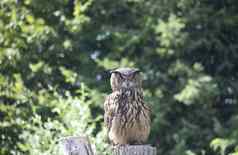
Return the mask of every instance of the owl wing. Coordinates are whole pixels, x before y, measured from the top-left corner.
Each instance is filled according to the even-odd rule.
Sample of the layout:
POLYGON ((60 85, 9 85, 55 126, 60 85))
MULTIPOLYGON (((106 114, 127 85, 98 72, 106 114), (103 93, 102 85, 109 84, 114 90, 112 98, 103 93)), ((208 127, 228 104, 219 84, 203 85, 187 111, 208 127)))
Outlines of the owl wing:
POLYGON ((147 104, 148 103, 144 103, 143 106, 143 107, 147 112, 149 119, 151 118, 152 114, 152 109, 151 105, 147 104))
POLYGON ((104 117, 104 122, 107 128, 108 132, 110 131, 112 124, 112 120, 114 116, 115 111, 114 113, 113 103, 113 99, 112 101, 110 94, 109 96, 107 96, 105 101, 104 104, 104 112, 105 110, 104 117))

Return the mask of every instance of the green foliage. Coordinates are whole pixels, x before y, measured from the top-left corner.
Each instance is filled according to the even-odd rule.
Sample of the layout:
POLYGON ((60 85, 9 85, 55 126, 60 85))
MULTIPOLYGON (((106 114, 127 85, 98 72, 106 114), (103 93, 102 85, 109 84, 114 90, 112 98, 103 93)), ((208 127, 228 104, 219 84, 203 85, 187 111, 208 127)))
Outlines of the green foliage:
MULTIPOLYGON (((60 139, 63 137, 73 135, 93 135, 95 128, 96 123, 102 119, 100 115, 93 119, 91 115, 89 107, 90 103, 85 100, 88 95, 83 88, 80 91, 80 96, 76 96, 72 97, 67 91, 64 97, 57 94, 52 95, 47 101, 50 106, 51 104, 51 112, 57 114, 57 119, 47 118, 47 120, 43 121, 44 117, 43 119, 40 115, 35 114, 29 121, 29 123, 27 123, 22 120, 20 123, 25 124, 24 130, 20 136, 25 142, 24 144, 20 143, 17 143, 21 150, 30 154, 58 155, 62 153, 60 146, 60 139)), ((103 138, 97 138, 96 144, 100 145, 103 148, 100 148, 103 152, 106 146, 103 142, 103 138)), ((99 132, 96 136, 104 136, 103 132, 99 132)), ((40 95, 48 95, 49 92, 44 92, 40 95)), ((92 136, 92 142, 96 141, 92 136)), ((46 99, 43 96, 42 100, 46 99)))
POLYGON ((141 68, 144 77, 145 99, 153 109, 152 128, 149 142, 158 147, 158 154, 177 155, 238 155, 238 108, 238 76, 237 72, 238 62, 237 46, 238 34, 237 28, 238 24, 238 0, 222 0, 218 1, 198 0, 181 0, 175 1, 153 0, 119 0, 115 1, 103 0, 98 1, 94 0, 1 0, 0 5, 0 143, 0 155, 12 154, 37 155, 60 154, 59 139, 65 136, 87 134, 99 154, 108 154, 108 146, 105 142, 106 130, 103 124, 103 103, 105 95, 110 93, 108 70, 117 67, 127 66, 141 68))
POLYGON ((220 153, 221 155, 225 155, 225 151, 228 146, 234 144, 235 142, 235 140, 230 140, 218 138, 215 139, 214 138, 210 144, 210 145, 214 150, 218 150, 216 149, 220 148, 220 153))

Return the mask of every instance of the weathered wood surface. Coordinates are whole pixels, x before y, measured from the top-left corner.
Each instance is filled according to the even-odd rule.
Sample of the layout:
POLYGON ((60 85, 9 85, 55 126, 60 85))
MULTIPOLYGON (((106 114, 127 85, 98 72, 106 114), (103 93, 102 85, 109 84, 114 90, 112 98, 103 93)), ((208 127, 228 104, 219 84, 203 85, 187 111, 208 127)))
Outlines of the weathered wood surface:
MULTIPOLYGON (((62 146, 63 144, 64 155, 94 155, 93 151, 92 150, 91 145, 87 137, 66 137, 61 140, 62 146)), ((112 149, 112 155, 156 155, 156 148, 149 145, 126 145, 124 146, 113 147, 112 149)))
POLYGON ((128 146, 124 146, 118 147, 113 149, 113 155, 156 155, 156 148, 149 145, 126 145, 128 146))
POLYGON ((89 141, 87 137, 66 137, 62 139, 61 138, 61 142, 63 146, 64 154, 65 155, 94 155, 89 141))

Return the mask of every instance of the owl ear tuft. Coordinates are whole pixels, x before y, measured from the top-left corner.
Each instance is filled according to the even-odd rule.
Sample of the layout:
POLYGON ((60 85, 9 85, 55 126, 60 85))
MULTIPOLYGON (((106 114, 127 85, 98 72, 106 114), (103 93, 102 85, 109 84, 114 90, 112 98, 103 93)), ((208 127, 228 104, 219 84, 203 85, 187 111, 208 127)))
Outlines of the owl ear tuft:
POLYGON ((142 72, 138 69, 134 71, 134 75, 135 74, 142 72))
POLYGON ((115 70, 111 70, 110 73, 110 74, 115 73, 117 73, 122 74, 120 72, 115 70))
POLYGON ((111 73, 109 74, 115 73, 119 75, 121 79, 122 78, 123 80, 123 76, 122 75, 119 71, 113 70, 109 72, 111 73))
POLYGON ((109 72, 110 74, 118 72, 115 70, 118 68, 112 68, 114 69, 110 69, 109 72))
POLYGON ((110 73, 111 75, 113 73, 117 73, 117 71, 111 70, 110 73))
POLYGON ((111 74, 115 72, 114 70, 110 70, 109 73, 111 74))

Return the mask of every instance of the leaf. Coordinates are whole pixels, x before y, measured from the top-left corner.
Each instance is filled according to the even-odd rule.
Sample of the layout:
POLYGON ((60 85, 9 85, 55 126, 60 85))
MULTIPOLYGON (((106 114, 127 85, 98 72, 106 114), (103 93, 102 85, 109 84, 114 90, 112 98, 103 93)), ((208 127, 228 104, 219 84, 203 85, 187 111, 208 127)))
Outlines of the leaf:
POLYGON ((227 147, 235 143, 235 140, 225 139, 220 138, 216 138, 212 140, 210 144, 210 146, 214 151, 218 151, 216 150, 220 149, 220 153, 221 155, 225 155, 225 151, 227 147))
POLYGON ((37 72, 41 69, 43 68, 44 62, 42 61, 39 62, 34 64, 30 64, 29 66, 32 71, 33 72, 37 72))
POLYGON ((71 70, 67 69, 64 67, 60 67, 60 70, 61 72, 64 76, 65 77, 65 81, 72 84, 76 82, 77 74, 78 73, 76 73, 71 70))

